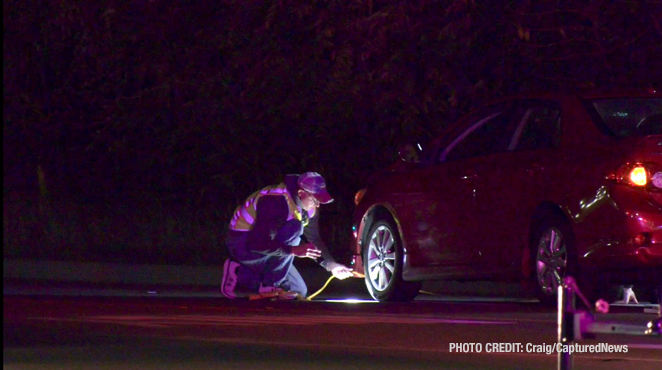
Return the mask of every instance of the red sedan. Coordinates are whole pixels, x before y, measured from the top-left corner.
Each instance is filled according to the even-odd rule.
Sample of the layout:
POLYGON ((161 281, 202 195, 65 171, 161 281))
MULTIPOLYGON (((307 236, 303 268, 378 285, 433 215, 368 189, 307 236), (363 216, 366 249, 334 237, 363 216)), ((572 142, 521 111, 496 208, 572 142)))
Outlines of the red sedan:
POLYGON ((662 95, 658 90, 614 93, 549 94, 503 99, 476 110, 460 120, 445 134, 433 140, 430 150, 422 152, 408 146, 402 161, 373 176, 366 187, 357 192, 351 246, 354 257, 354 270, 365 273, 365 282, 373 298, 382 301, 406 301, 415 298, 423 281, 428 279, 526 281, 533 284, 542 302, 554 302, 561 279, 568 274, 575 276, 589 294, 602 284, 643 284, 662 288, 662 95))

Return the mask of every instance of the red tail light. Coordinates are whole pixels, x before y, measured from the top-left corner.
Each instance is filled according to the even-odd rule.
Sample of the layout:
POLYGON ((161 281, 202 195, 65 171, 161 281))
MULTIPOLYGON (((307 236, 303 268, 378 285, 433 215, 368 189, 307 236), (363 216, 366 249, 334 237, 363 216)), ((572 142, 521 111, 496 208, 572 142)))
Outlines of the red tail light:
POLYGON ((641 246, 645 244, 649 244, 650 242, 650 233, 640 233, 642 234, 638 234, 634 237, 633 241, 636 246, 641 246))

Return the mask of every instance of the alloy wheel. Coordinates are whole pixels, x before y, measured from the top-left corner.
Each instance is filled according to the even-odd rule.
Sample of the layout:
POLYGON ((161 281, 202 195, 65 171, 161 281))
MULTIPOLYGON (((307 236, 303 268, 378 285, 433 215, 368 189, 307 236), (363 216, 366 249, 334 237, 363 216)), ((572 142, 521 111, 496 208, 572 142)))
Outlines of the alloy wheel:
POLYGON ((367 266, 369 279, 375 290, 382 291, 388 288, 394 278, 394 274, 396 261, 396 243, 392 232, 386 225, 382 225, 375 229, 370 237, 367 256, 368 262, 367 266))
POLYGON ((536 267, 537 279, 539 286, 543 293, 550 295, 557 294, 557 289, 565 275, 567 266, 568 258, 567 248, 562 234, 557 228, 550 228, 542 234, 537 248, 536 261, 536 267))

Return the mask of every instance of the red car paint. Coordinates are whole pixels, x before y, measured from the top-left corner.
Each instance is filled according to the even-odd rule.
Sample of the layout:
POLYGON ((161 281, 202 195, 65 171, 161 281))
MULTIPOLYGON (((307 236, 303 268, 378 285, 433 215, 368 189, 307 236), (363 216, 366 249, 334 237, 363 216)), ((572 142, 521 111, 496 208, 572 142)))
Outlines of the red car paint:
POLYGON ((566 273, 592 275, 608 282, 662 285, 662 122, 662 94, 654 91, 620 93, 548 94, 502 99, 470 113, 432 143, 430 150, 417 161, 402 161, 373 176, 357 198, 358 203, 353 216, 353 233, 350 248, 354 255, 354 270, 366 273, 366 283, 377 300, 408 300, 415 296, 414 288, 403 294, 407 283, 431 279, 469 280, 474 279, 512 280, 535 279, 537 270, 543 276, 548 273, 544 252, 536 253, 544 235, 563 237, 567 258, 548 264, 562 275, 566 273), (366 251, 373 235, 371 228, 378 220, 388 220, 401 247, 400 253, 372 253, 374 274, 364 267, 366 251), (646 167, 648 183, 643 187, 629 183, 627 170, 638 164, 646 167), (548 234, 539 229, 546 227, 551 230, 548 234))

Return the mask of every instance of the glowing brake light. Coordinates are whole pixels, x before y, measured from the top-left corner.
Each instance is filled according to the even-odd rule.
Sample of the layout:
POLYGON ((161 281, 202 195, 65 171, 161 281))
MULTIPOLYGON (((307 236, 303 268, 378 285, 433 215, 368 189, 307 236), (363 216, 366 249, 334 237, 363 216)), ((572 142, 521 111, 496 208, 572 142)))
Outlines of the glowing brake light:
POLYGON ((627 163, 621 166, 615 171, 608 175, 607 178, 618 182, 624 184, 637 187, 645 187, 652 182, 657 187, 655 183, 662 179, 662 174, 658 176, 655 170, 658 167, 652 166, 647 163, 636 162, 634 163, 627 163), (652 172, 656 175, 651 176, 652 172))
POLYGON ((630 181, 635 185, 641 186, 645 186, 647 183, 647 173, 646 169, 642 166, 636 166, 630 171, 629 176, 630 181))

